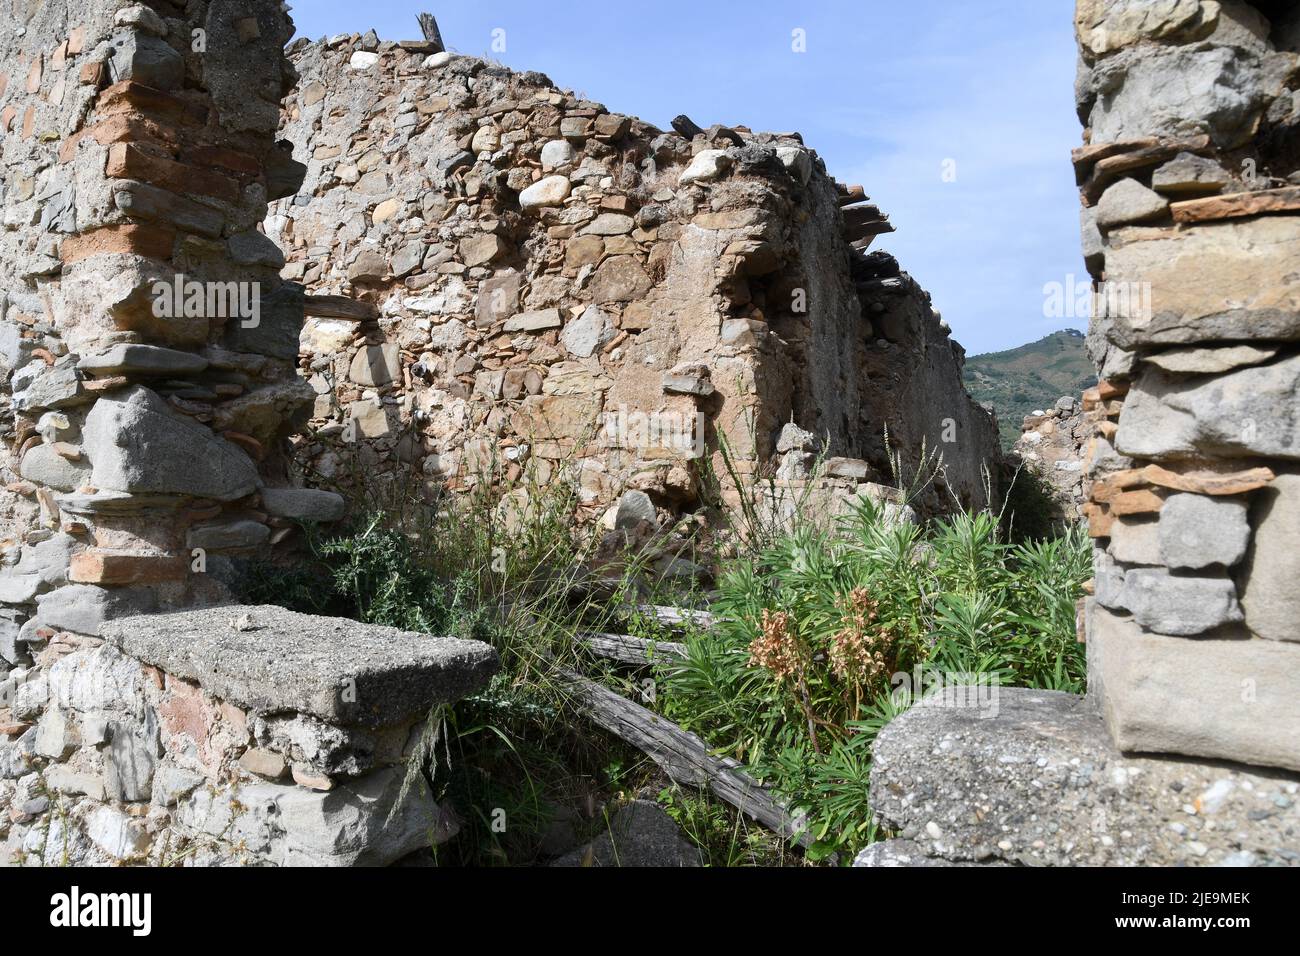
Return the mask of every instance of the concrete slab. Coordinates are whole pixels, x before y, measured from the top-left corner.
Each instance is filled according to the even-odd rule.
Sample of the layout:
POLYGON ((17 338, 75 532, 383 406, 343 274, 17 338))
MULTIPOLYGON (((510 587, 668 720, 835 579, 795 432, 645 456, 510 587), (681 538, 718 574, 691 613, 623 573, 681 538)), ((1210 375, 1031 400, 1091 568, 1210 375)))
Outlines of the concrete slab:
POLYGON ((182 612, 121 618, 101 625, 100 636, 125 653, 174 676, 192 680, 215 697, 261 713, 294 712, 307 714, 337 725, 385 726, 403 722, 437 704, 456 701, 482 687, 499 666, 496 650, 480 642, 432 636, 338 618, 300 614, 279 607, 234 605, 182 612))

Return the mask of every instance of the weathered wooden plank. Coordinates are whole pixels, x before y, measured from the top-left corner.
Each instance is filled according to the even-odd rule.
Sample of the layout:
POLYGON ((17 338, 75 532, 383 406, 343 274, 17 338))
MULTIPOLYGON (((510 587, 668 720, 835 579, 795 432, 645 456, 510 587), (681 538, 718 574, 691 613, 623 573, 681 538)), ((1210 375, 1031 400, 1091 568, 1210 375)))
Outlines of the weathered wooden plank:
POLYGON ((423 12, 416 15, 425 40, 435 48, 433 52, 445 52, 445 46, 435 17, 431 13, 423 12))
POLYGON ((692 140, 696 136, 704 133, 704 130, 689 117, 684 114, 680 114, 671 120, 671 124, 674 130, 688 140, 692 140))
POLYGON ((579 640, 599 656, 625 663, 644 665, 667 659, 681 658, 687 654, 685 644, 648 640, 626 635, 597 632, 583 632, 578 634, 579 640))
POLYGON ((304 299, 304 313, 308 316, 323 318, 334 318, 355 321, 365 321, 378 317, 378 309, 374 304, 340 295, 306 295, 304 299))
POLYGON ((644 604, 637 606, 637 610, 643 614, 654 619, 659 623, 672 627, 684 627, 689 624, 704 629, 711 629, 715 623, 713 614, 707 611, 686 609, 665 606, 644 604))
POLYGON ((742 770, 736 760, 714 756, 702 739, 607 688, 570 671, 561 670, 574 699, 598 725, 645 753, 676 783, 709 789, 720 798, 746 815, 784 838, 806 847, 813 842, 809 833, 796 833, 796 821, 778 798, 742 770))

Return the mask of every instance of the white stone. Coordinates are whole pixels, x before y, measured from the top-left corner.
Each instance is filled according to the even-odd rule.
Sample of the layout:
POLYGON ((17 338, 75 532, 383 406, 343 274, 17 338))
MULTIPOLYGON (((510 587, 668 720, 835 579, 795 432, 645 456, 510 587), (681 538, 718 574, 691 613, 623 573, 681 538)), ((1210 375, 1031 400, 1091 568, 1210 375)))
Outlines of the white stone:
POLYGON ((683 185, 693 182, 713 180, 721 176, 731 166, 731 161, 724 150, 704 150, 695 156, 680 176, 679 183, 683 185))
POLYGON ((379 53, 361 51, 357 51, 352 54, 349 63, 350 69, 357 71, 364 70, 369 68, 377 63, 379 59, 379 53))
POLYGON ((548 171, 565 168, 572 164, 575 154, 573 147, 566 140, 551 140, 543 146, 540 157, 543 170, 548 171))
POLYGON ((147 832, 136 822, 116 808, 103 806, 91 813, 86 821, 86 832, 91 841, 101 850, 114 859, 123 860, 139 856, 148 849, 150 842, 147 832))
POLYGON ((1107 229, 1130 223, 1147 221, 1165 214, 1170 206, 1168 200, 1134 180, 1126 178, 1109 187, 1102 196, 1095 209, 1095 221, 1100 228, 1107 229))
POLYGON ((567 177, 557 175, 543 178, 522 191, 519 197, 521 209, 531 211, 546 207, 562 205, 571 192, 571 184, 567 177))
POLYGON ((598 307, 590 306, 579 316, 566 323, 560 335, 560 342, 571 354, 583 358, 591 356, 598 348, 613 338, 614 332, 608 315, 598 307))
POLYGON ((805 185, 810 179, 813 169, 812 159, 807 151, 797 147, 783 146, 776 149, 776 155, 793 178, 805 185))
POLYGON ((496 128, 490 125, 480 127, 474 135, 471 144, 471 151, 478 153, 495 151, 500 146, 500 135, 496 128))

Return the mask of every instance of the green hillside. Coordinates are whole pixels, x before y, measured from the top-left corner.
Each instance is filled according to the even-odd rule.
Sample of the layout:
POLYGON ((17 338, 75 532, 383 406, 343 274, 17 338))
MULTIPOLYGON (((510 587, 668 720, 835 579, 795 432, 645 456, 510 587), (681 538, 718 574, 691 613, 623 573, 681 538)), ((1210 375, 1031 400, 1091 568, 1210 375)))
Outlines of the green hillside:
POLYGON ((1054 333, 1036 342, 1006 351, 972 356, 967 359, 964 376, 967 389, 978 402, 991 404, 996 411, 1004 448, 1009 449, 1019 437, 1023 417, 1038 409, 1047 409, 1063 395, 1076 395, 1097 382, 1095 371, 1086 353, 1084 333, 1070 329, 1054 333))

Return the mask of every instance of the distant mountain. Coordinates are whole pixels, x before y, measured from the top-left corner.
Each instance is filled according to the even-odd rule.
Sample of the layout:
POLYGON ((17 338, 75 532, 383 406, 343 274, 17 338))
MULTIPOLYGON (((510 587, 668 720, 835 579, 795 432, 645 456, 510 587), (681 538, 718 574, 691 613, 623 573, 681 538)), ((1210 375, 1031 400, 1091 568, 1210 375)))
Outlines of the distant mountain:
POLYGON ((1039 341, 1006 351, 967 357, 964 376, 967 389, 978 402, 991 404, 997 415, 1004 448, 1009 449, 1020 436, 1022 418, 1036 410, 1047 410, 1060 396, 1077 394, 1097 383, 1095 370, 1086 353, 1084 332, 1068 329, 1047 336, 1039 341))

